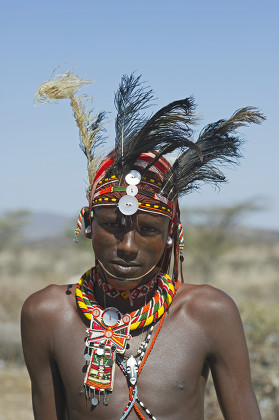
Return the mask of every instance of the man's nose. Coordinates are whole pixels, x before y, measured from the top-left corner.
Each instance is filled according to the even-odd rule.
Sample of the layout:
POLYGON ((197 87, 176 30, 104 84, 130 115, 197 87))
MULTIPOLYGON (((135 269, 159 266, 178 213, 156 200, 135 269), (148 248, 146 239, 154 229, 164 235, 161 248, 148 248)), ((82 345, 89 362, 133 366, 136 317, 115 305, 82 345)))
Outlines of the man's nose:
POLYGON ((121 253, 126 256, 134 256, 137 254, 138 250, 135 237, 136 233, 134 229, 130 229, 123 232, 123 233, 119 239, 118 248, 119 253, 121 253))

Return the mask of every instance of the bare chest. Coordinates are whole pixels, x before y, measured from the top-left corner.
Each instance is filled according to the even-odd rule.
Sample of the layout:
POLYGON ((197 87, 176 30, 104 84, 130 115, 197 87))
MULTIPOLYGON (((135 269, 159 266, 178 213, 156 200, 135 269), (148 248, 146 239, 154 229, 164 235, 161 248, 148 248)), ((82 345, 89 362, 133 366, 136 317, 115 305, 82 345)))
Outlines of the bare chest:
MULTIPOLYGON (((156 339, 154 339, 158 325, 155 327, 146 350, 153 346, 142 367, 137 383, 139 400, 159 419, 180 419, 185 418, 185 410, 189 409, 193 410, 191 420, 202 419, 203 405, 202 397, 206 381, 208 366, 207 366, 203 332, 194 324, 188 321, 184 326, 186 320, 173 315, 170 310, 156 339)), ((87 367, 84 357, 85 349, 86 327, 77 316, 70 329, 65 327, 61 333, 57 335, 55 350, 55 358, 65 390, 66 400, 70 419, 74 420, 92 418, 93 411, 96 419, 120 419, 129 400, 129 389, 126 378, 120 368, 116 364, 115 371, 114 391, 108 395, 108 406, 104 405, 101 396, 99 406, 93 407, 90 400, 86 399, 83 385, 87 367)), ((146 336, 144 332, 138 332, 129 342, 129 347, 126 352, 126 356, 135 355, 142 339, 146 336)), ((132 411, 128 419, 138 418, 132 411)))

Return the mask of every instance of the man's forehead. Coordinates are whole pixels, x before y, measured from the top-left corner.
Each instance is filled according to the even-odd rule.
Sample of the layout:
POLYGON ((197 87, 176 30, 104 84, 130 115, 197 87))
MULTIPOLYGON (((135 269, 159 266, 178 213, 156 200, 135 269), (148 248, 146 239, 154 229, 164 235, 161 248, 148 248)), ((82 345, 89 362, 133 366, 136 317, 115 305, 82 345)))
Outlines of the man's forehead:
POLYGON ((98 206, 93 209, 93 213, 98 217, 103 216, 107 216, 120 218, 127 217, 137 218, 139 220, 143 221, 145 220, 150 222, 154 221, 156 223, 168 223, 170 222, 169 218, 165 216, 160 214, 147 212, 140 210, 139 210, 132 216, 124 216, 120 211, 118 207, 119 206, 98 206))

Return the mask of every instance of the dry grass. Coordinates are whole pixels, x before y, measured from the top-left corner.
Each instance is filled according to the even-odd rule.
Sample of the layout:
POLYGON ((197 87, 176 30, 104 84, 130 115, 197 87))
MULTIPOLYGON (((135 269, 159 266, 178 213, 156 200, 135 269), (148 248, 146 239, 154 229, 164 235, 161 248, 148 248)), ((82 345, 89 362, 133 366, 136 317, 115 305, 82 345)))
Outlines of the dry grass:
POLYGON ((30 420, 33 418, 31 402, 31 394, 29 377, 26 368, 23 366, 8 365, 4 368, 0 369, 0 381, 1 385, 0 402, 0 420, 30 420))

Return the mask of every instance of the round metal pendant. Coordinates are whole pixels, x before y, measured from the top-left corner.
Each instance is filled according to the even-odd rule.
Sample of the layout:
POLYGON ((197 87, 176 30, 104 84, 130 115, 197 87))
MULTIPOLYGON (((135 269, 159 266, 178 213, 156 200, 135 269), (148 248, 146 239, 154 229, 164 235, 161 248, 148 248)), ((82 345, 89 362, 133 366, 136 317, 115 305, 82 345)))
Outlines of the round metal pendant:
POLYGON ((128 195, 124 195, 119 201, 118 206, 121 213, 125 215, 132 215, 136 213, 138 209, 138 201, 134 196, 128 195))
POLYGON ((99 401, 98 400, 95 396, 94 398, 92 398, 91 402, 93 406, 97 406, 99 401))
POLYGON ((85 360, 89 362, 91 358, 90 354, 87 353, 85 354, 84 355, 85 360))
POLYGON ((137 186, 133 185, 128 185, 126 189, 126 194, 130 196, 136 196, 138 192, 138 190, 137 186))
POLYGON ((141 180, 141 175, 138 171, 134 170, 131 170, 125 177, 125 181, 130 185, 137 185, 141 180))
POLYGON ((120 312, 116 309, 111 307, 104 311, 102 318, 102 320, 106 326, 110 326, 111 327, 117 324, 120 318, 120 312))

